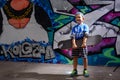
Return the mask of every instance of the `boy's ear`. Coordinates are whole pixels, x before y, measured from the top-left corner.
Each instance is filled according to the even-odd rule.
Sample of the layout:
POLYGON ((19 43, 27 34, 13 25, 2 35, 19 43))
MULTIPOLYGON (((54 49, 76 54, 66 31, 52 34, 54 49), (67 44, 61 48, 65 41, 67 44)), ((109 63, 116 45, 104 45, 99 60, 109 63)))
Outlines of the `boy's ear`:
POLYGON ((83 16, 83 21, 85 19, 83 16))

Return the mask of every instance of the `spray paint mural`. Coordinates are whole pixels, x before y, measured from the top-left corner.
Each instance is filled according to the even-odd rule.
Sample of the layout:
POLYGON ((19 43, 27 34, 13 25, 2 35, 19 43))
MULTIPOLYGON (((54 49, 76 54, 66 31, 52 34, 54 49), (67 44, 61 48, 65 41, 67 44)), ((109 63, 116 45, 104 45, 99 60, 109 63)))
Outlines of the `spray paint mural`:
MULTIPOLYGON (((0 60, 8 60, 19 61, 40 62, 55 63, 59 63, 72 64, 72 62, 71 49, 67 49, 63 50, 58 48, 58 44, 61 40, 65 40, 70 39, 70 32, 71 28, 75 25, 74 20, 74 14, 78 11, 82 12, 85 16, 85 23, 87 23, 90 28, 90 35, 94 35, 98 34, 102 36, 102 40, 98 45, 92 46, 88 46, 89 53, 88 57, 89 61, 89 65, 104 65, 109 66, 120 65, 120 34, 120 12, 119 7, 120 1, 116 0, 106 0, 108 1, 101 0, 97 0, 93 1, 89 0, 58 0, 56 3, 56 0, 30 0, 26 1, 22 0, 23 2, 21 3, 17 0, 0 0, 0 9, 1 7, 0 16, 0 34, 1 32, 0 39, 0 60), (14 1, 18 1, 18 4, 21 4, 21 6, 24 1, 25 5, 22 7, 18 6, 14 8, 15 4, 14 5, 14 1)), ((82 64, 81 59, 80 57, 79 64, 82 64)))
POLYGON ((1 34, 0 38, 1 46, 1 54, 3 59, 7 58, 7 60, 16 60, 14 61, 21 60, 26 60, 31 61, 35 58, 41 59, 42 57, 42 55, 44 55, 44 59, 51 59, 55 57, 54 52, 52 48, 52 45, 49 39, 48 34, 48 32, 51 30, 46 29, 52 27, 52 22, 51 24, 50 18, 47 12, 40 3, 42 3, 43 2, 39 2, 39 4, 28 0, 19 0, 21 1, 15 0, 4 0, 2 1, 1 2, 1 34))

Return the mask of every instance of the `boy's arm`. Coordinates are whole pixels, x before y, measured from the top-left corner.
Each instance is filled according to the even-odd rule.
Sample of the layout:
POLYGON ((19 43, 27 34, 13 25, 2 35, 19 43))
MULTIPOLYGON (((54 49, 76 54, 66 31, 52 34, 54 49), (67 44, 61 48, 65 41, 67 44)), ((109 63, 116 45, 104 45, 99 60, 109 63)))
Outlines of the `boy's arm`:
POLYGON ((76 43, 75 38, 72 38, 72 48, 77 48, 77 47, 76 43))
POLYGON ((82 46, 80 47, 85 48, 86 47, 87 37, 83 37, 82 46))
POLYGON ((85 48, 86 47, 86 43, 88 38, 89 33, 89 29, 88 25, 86 25, 84 31, 84 35, 82 43, 82 46, 81 47, 85 48))
POLYGON ((84 38, 83 36, 82 46, 81 47, 85 48, 86 47, 86 43, 88 38, 88 33, 86 32, 84 32, 84 38))
POLYGON ((70 35, 72 42, 72 48, 77 48, 75 37, 74 29, 72 27, 71 37, 70 35))

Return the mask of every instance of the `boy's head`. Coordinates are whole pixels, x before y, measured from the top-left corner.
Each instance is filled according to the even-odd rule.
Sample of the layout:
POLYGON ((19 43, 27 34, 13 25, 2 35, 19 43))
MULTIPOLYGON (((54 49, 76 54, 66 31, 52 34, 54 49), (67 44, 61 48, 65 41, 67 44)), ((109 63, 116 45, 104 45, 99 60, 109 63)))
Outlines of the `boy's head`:
POLYGON ((79 24, 83 23, 84 20, 84 16, 81 12, 77 12, 75 15, 75 21, 79 24))

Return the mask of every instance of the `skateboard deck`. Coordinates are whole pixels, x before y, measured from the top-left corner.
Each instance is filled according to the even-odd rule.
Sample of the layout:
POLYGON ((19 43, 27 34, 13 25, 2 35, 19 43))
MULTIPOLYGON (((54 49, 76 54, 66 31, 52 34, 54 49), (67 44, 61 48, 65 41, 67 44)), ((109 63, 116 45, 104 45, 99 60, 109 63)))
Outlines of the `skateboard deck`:
MULTIPOLYGON (((87 46, 92 46, 96 45, 101 42, 102 38, 101 35, 96 35, 92 36, 88 36, 87 43, 86 41, 87 46)), ((68 49, 72 48, 72 40, 70 39, 66 40, 64 40, 59 42, 58 44, 58 48, 61 49, 68 49)), ((82 44, 82 40, 76 40, 76 43, 79 48, 82 44)))

